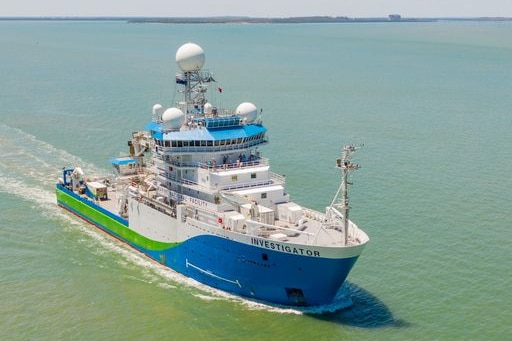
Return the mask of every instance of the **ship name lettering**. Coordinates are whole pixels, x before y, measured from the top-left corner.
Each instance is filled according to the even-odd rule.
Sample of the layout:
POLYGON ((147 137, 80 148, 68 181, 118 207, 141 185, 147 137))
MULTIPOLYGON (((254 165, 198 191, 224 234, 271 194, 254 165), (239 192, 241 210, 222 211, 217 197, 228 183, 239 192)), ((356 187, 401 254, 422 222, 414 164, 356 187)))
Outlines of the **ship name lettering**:
POLYGON ((319 251, 300 248, 294 247, 288 245, 284 245, 266 240, 262 240, 257 238, 251 238, 251 243, 258 246, 273 250, 290 253, 311 256, 320 257, 320 253, 319 251))

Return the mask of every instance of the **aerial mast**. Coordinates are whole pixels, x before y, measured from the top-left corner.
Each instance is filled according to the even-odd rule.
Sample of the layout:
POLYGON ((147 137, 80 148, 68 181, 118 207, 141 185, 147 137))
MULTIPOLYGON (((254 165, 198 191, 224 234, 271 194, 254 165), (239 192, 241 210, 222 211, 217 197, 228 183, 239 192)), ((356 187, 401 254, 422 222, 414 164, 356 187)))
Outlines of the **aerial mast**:
POLYGON ((341 170, 341 183, 326 213, 326 221, 331 224, 335 222, 333 214, 341 219, 342 224, 343 245, 348 245, 349 216, 350 206, 349 207, 348 185, 352 184, 348 180, 350 171, 360 169, 359 165, 350 161, 350 157, 356 150, 360 148, 353 145, 345 145, 342 150, 341 158, 336 160, 336 167, 341 170))
POLYGON ((202 109, 206 103, 206 97, 207 85, 204 84, 214 80, 210 73, 202 70, 205 62, 205 55, 203 49, 198 45, 192 43, 188 43, 181 46, 176 53, 176 61, 182 72, 177 74, 176 79, 176 83, 184 86, 185 103, 184 104, 186 114, 196 113, 198 109, 202 109))
POLYGON ((347 245, 348 241, 348 236, 349 214, 350 208, 349 204, 348 187, 351 184, 348 180, 349 173, 353 170, 357 170, 361 167, 359 165, 350 161, 351 155, 360 147, 356 147, 353 145, 345 145, 342 152, 341 166, 342 178, 341 186, 342 190, 342 196, 340 209, 343 217, 342 220, 343 224, 344 244, 347 245))

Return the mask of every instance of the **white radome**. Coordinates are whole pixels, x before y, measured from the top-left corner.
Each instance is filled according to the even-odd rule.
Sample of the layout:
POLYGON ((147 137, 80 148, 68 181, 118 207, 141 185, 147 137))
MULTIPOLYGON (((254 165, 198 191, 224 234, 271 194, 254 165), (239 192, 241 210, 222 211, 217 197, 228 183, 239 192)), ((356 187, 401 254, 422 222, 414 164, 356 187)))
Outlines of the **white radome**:
POLYGON ((160 104, 155 104, 152 109, 152 112, 154 116, 159 117, 163 114, 163 106, 160 104))
POLYGON ((213 105, 210 103, 208 102, 204 104, 204 113, 206 114, 210 114, 212 113, 213 105))
POLYGON ((202 68, 205 62, 205 54, 203 50, 199 45, 192 43, 186 43, 179 48, 176 53, 176 61, 179 67, 183 72, 187 72, 198 71, 202 68))
POLYGON ((236 109, 236 114, 240 116, 241 118, 246 120, 247 123, 250 123, 254 121, 257 117, 257 108, 253 103, 247 102, 242 102, 236 109))
POLYGON ((173 107, 166 109, 165 111, 162 115, 162 119, 170 129, 177 129, 179 128, 184 124, 185 120, 185 115, 180 109, 173 107))

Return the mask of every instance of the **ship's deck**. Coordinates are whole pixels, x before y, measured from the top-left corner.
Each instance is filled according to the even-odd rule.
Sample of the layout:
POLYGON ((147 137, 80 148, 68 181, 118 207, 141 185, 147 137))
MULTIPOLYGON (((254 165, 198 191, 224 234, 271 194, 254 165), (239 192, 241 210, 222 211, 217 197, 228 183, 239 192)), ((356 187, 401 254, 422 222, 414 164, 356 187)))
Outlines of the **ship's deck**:
MULTIPOLYGON (((304 245, 331 246, 340 246, 344 245, 344 237, 342 232, 340 226, 332 227, 326 227, 322 222, 323 214, 308 210, 305 214, 300 224, 291 224, 282 220, 275 220, 276 228, 264 228, 256 235, 274 240, 304 245), (315 216, 308 216, 308 214, 314 214, 315 216)), ((356 229, 354 223, 349 223, 349 245, 354 245, 361 244, 364 239, 359 236, 354 233, 356 229)))
MULTIPOLYGON (((344 245, 344 237, 339 226, 333 227, 327 227, 324 223, 325 215, 316 211, 304 209, 303 217, 296 225, 283 220, 275 220, 273 226, 266 224, 258 226, 258 222, 248 221, 249 225, 257 226, 257 228, 250 228, 243 232, 237 232, 265 238, 272 240, 302 245, 331 246, 331 247, 344 245)), ((108 199, 95 202, 101 207, 116 215, 120 215, 119 210, 119 204, 120 194, 114 188, 108 187, 108 199)), ((351 221, 349 224, 349 236, 348 245, 355 245, 364 243, 367 237, 359 234, 359 230, 351 221)), ((214 225, 210 223, 210 225, 220 228, 214 225)), ((232 230, 231 233, 237 233, 232 230)))
POLYGON ((119 212, 119 202, 118 193, 113 188, 109 187, 108 190, 108 199, 106 200, 101 200, 97 203, 103 208, 116 215, 120 215, 119 212))

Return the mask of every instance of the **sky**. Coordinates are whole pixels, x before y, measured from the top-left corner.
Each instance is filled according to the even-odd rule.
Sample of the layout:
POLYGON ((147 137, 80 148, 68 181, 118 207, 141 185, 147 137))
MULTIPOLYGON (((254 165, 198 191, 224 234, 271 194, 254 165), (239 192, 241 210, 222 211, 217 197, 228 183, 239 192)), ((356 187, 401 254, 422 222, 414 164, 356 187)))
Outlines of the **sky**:
POLYGON ((512 17, 512 0, 314 0, 199 0, 191 1, 183 0, 179 1, 173 0, 0 0, 0 17, 19 16, 124 16, 191 17, 233 16, 268 17, 321 16, 376 17, 385 17, 390 14, 399 14, 403 17, 467 17, 492 16, 512 17))

